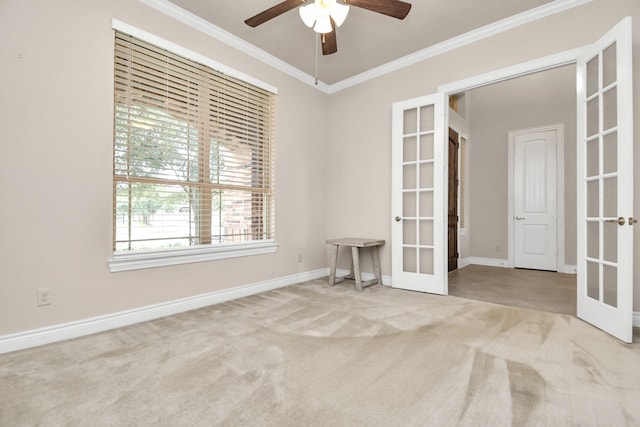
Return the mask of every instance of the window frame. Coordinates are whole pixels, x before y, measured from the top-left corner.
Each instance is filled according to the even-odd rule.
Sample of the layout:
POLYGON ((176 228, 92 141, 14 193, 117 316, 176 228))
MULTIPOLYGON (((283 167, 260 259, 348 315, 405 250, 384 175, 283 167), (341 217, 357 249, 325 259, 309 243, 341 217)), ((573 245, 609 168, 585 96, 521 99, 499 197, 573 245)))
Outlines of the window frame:
MULTIPOLYGON (((113 252, 111 257, 108 261, 108 266, 111 272, 115 272, 189 263, 272 253, 276 252, 278 246, 274 239, 265 239, 245 242, 231 242, 197 245, 179 248, 170 248, 139 250, 134 250, 127 252, 113 252)), ((117 20, 112 19, 112 28, 119 32, 124 33, 190 60, 194 61, 277 95, 277 88, 202 55, 185 48, 167 40, 117 20)), ((275 214, 272 210, 271 215, 275 214)))

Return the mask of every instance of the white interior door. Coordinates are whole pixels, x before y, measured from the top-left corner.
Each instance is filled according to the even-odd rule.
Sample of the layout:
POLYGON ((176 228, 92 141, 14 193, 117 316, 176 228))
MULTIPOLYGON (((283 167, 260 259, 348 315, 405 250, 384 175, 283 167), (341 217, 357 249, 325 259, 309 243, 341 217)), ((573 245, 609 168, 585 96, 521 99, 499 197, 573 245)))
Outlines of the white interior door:
POLYGON ((514 134, 514 168, 513 172, 514 188, 513 200, 514 242, 514 267, 523 268, 557 271, 557 210, 556 205, 557 179, 556 164, 557 132, 552 130, 514 134))
POLYGON ((577 316, 626 342, 632 342, 632 311, 633 289, 632 275, 633 245, 633 143, 631 18, 626 18, 587 50, 578 61, 578 136, 577 150, 578 262, 577 278, 578 282, 577 316))
POLYGON ((445 263, 447 246, 445 240, 447 229, 444 213, 446 182, 444 178, 446 157, 444 146, 444 94, 436 94, 393 104, 392 132, 392 287, 441 294, 447 294, 447 281, 445 263))

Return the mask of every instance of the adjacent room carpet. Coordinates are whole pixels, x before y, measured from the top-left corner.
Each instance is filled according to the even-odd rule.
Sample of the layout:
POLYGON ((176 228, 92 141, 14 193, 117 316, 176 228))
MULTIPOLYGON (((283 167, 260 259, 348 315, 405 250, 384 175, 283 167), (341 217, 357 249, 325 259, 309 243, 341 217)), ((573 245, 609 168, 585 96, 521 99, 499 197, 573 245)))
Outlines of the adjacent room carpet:
POLYGON ((0 355, 0 426, 479 426, 640 426, 640 346, 637 342, 628 346, 570 315, 542 312, 447 296, 437 296, 373 286, 358 294, 348 282, 331 287, 321 279, 117 330, 12 353, 0 355))

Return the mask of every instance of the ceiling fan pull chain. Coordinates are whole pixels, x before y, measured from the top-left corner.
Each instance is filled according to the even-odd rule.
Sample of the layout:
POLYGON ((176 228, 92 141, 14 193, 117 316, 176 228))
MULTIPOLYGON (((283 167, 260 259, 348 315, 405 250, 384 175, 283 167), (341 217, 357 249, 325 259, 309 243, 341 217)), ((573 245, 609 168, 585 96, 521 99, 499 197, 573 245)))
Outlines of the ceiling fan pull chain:
POLYGON ((315 33, 315 81, 315 85, 318 85, 318 56, 319 34, 315 33))

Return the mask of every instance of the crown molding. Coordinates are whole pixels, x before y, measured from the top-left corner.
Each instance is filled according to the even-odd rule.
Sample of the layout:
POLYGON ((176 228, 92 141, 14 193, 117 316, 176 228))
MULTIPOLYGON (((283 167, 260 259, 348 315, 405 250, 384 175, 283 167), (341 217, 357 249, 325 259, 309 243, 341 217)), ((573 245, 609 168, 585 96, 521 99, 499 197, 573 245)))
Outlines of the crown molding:
POLYGON ((361 73, 330 85, 323 82, 316 83, 314 77, 287 63, 196 15, 181 8, 166 0, 139 0, 140 2, 249 55, 300 81, 328 94, 332 94, 392 72, 399 70, 425 60, 531 22, 592 2, 594 0, 556 0, 549 3, 463 34, 361 73))
POLYGON ((204 33, 221 42, 239 50, 256 59, 292 77, 325 93, 329 93, 329 87, 326 83, 320 82, 316 83, 315 77, 308 74, 278 58, 221 28, 186 10, 179 7, 167 0, 138 0, 142 3, 184 24, 204 33))
POLYGON ((398 59, 374 68, 336 83, 329 86, 329 94, 334 93, 362 83, 381 76, 404 68, 425 60, 445 53, 503 32, 534 21, 594 1, 592 0, 556 0, 550 3, 513 16, 460 35, 398 59))

